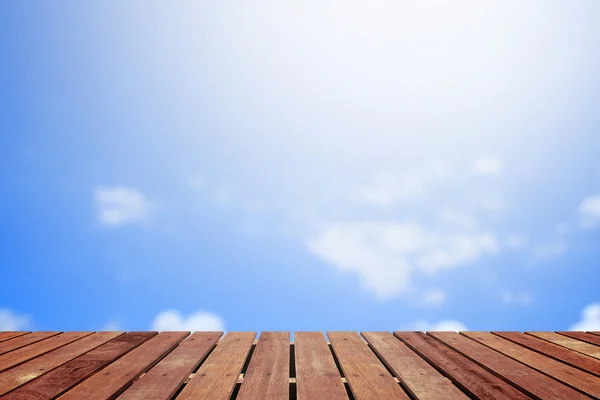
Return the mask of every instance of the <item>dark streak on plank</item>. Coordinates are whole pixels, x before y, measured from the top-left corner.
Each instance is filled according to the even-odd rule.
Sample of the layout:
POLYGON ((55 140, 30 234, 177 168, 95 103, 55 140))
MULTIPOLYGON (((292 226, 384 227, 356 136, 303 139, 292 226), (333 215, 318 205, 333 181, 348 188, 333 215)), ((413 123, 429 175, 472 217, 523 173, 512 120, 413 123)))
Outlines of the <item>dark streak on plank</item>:
POLYGON ((597 346, 600 346, 600 337, 597 336, 589 333, 581 332, 564 331, 560 331, 559 334, 573 338, 582 341, 593 344, 597 346))
POLYGON ((0 374, 0 395, 16 388, 77 357, 113 339, 122 333, 117 332, 100 332, 88 336, 42 355, 8 370, 0 374))
POLYGON ((34 332, 14 338, 11 340, 0 342, 0 355, 4 354, 17 349, 42 340, 59 334, 61 332, 34 332))
POLYGON ((189 337, 125 391, 119 398, 119 400, 166 400, 171 398, 177 391, 183 383, 204 359, 209 352, 216 344, 219 339, 222 335, 222 332, 196 332, 189 337))
POLYGON ((514 343, 488 332, 463 332, 464 335, 473 339, 520 362, 525 364, 574 388, 595 397, 600 397, 600 379, 592 375, 523 347, 515 347, 514 343))
POLYGON ((253 343, 256 333, 252 332, 229 332, 218 344, 216 348, 209 356, 196 373, 195 377, 188 383, 177 397, 178 400, 206 399, 215 400, 229 400, 231 396, 245 361, 253 343))
POLYGON ((155 335, 155 332, 131 332, 119 336, 112 340, 72 360, 11 392, 3 398, 7 400, 50 399, 58 396, 115 360, 121 356, 155 335))
POLYGON ((1 342, 17 337, 24 335, 31 332, 21 331, 13 331, 9 332, 0 332, 0 342, 1 342))
POLYGON ((600 360, 568 349, 553 343, 519 332, 492 332, 495 334, 555 359, 596 375, 600 377, 600 360))
POLYGON ((55 349, 61 347, 91 334, 94 332, 66 332, 29 345, 0 356, 0 371, 2 371, 39 356, 55 349))
POLYGON ((488 371, 435 339, 421 332, 394 332, 395 336, 400 339, 456 384, 460 388, 475 398, 484 399, 513 400, 530 398, 488 371))
POLYGON ((408 395, 402 390, 401 386, 397 383, 364 341, 360 338, 356 332, 328 332, 327 334, 332 345, 333 350, 339 362, 354 397, 358 400, 393 399, 409 399, 408 395))
POLYGON ((403 385, 412 396, 420 400, 433 400, 442 398, 447 400, 458 399, 468 399, 468 397, 461 391, 447 378, 440 373, 404 343, 388 332, 363 332, 362 335, 397 378, 401 381, 403 385))
MULTIPOLYGON (((572 400, 579 399, 584 400, 589 398, 585 395, 523 364, 462 335, 454 332, 430 332, 429 334, 465 356, 512 385, 534 398, 558 400, 568 399, 572 400)), ((516 349, 521 348, 517 343, 511 343, 516 349)))

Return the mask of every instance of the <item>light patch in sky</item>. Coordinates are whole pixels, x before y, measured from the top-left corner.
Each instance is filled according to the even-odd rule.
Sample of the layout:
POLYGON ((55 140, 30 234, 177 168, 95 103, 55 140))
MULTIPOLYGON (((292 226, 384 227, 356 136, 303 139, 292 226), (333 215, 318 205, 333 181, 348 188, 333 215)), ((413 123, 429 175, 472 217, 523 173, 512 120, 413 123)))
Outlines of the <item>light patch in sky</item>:
POLYGON ((517 250, 522 249, 529 243, 530 239, 528 235, 521 233, 514 233, 516 234, 511 234, 506 237, 504 243, 505 246, 510 249, 517 250))
POLYGON ((306 239, 306 246, 311 253, 341 270, 354 272, 360 277, 366 287, 382 299, 390 299, 410 289, 412 275, 418 271, 428 274, 433 274, 441 270, 450 269, 475 262, 485 255, 497 254, 499 246, 494 235, 486 231, 466 232, 448 232, 440 228, 431 229, 416 224, 381 221, 351 221, 322 224, 314 235, 306 239))
POLYGON ((468 330, 467 326, 461 322, 456 320, 442 320, 435 323, 430 323, 424 320, 419 320, 414 322, 413 327, 414 330, 427 332, 432 331, 450 331, 459 332, 468 330))
POLYGON ((582 319, 570 327, 569 330, 574 331, 600 331, 600 303, 594 303, 590 304, 583 309, 581 313, 582 319))
POLYGON ((475 160, 474 167, 476 173, 483 175, 487 175, 498 176, 502 174, 503 170, 503 161, 498 157, 489 154, 485 154, 480 156, 475 160))
POLYGON ((136 189, 123 186, 114 186, 110 187, 102 186, 94 188, 94 198, 96 209, 96 214, 99 222, 103 225, 110 228, 116 228, 127 224, 136 223, 148 223, 150 220, 155 207, 146 197, 143 193, 136 189))
POLYGON ((5 309, 0 309, 0 331, 15 331, 24 330, 30 327, 32 322, 31 317, 17 313, 9 309, 3 308, 5 309))
POLYGON ((500 295, 500 299, 504 304, 509 305, 518 305, 525 306, 531 304, 533 298, 530 292, 525 291, 521 291, 503 290, 500 295))
POLYGON ((600 225, 600 194, 595 194, 589 196, 585 198, 579 206, 578 211, 579 218, 581 226, 585 229, 591 229, 595 228, 600 225))
POLYGON ((225 331, 225 324, 223 319, 219 315, 201 310, 195 312, 187 316, 183 316, 178 310, 166 310, 158 314, 151 323, 151 330, 162 331, 225 331))
POLYGON ((446 295, 444 291, 440 289, 430 289, 423 293, 421 300, 421 304, 425 306, 437 307, 443 305, 446 301, 446 295))

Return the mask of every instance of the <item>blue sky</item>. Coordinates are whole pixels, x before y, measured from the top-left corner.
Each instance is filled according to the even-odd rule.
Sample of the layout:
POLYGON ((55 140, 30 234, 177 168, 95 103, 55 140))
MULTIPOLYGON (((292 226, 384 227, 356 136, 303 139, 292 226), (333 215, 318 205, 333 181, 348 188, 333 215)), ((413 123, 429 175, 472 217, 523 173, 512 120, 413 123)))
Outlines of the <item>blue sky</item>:
POLYGON ((0 329, 81 330, 117 329, 336 330, 456 329, 487 330, 525 330, 600 329, 600 160, 600 5, 597 1, 407 2, 333 1, 286 2, 103 1, 6 2, 0 6, 0 329))

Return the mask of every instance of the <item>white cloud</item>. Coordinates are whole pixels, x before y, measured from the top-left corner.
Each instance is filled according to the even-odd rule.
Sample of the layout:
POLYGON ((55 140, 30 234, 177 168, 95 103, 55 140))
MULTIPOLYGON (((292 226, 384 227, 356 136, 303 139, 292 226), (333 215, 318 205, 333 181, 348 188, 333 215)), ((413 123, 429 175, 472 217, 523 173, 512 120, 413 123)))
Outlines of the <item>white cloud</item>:
POLYGON ((0 309, 0 331, 13 331, 24 330, 30 327, 32 322, 30 317, 25 315, 21 315, 14 312, 8 309, 0 309))
POLYGON ((315 235, 306 240, 306 246, 311 253, 341 270, 356 272, 367 288, 383 299, 394 297, 408 289, 414 272, 419 271, 432 274, 444 269, 448 269, 474 262, 485 255, 497 253, 499 249, 495 236, 487 232, 459 233, 440 230, 426 229, 416 224, 370 221, 372 222, 343 222, 323 224, 315 235))
POLYGON ((430 289, 423 293, 421 300, 421 304, 428 306, 440 306, 445 303, 446 299, 446 295, 444 291, 440 289, 430 289))
POLYGON ((476 228, 477 224, 475 220, 469 216, 450 207, 444 207, 438 215, 439 222, 446 225, 456 226, 469 229, 476 228))
POLYGON ((600 303, 593 303, 585 307, 581 312, 582 318, 580 321, 570 327, 569 330, 574 331, 600 331, 600 303))
POLYGON ((503 162, 500 158, 493 155, 487 154, 483 154, 476 159, 474 163, 474 169, 477 174, 484 175, 498 176, 502 174, 503 170, 503 162))
POLYGON ((193 313, 184 318, 181 313, 176 310, 165 310, 167 311, 160 312, 154 319, 151 325, 151 330, 162 331, 225 331, 225 325, 222 318, 215 314, 200 310, 193 313))
POLYGON ((358 202, 361 203, 375 206, 388 207, 400 201, 407 199, 416 197, 422 194, 423 188, 422 182, 415 178, 407 178, 399 180, 392 176, 387 174, 379 174, 371 184, 358 189, 355 195, 358 202))
POLYGON ((101 331, 122 331, 123 329, 121 325, 118 321, 113 319, 114 320, 110 320, 102 327, 101 331))
POLYGON ((418 320, 412 325, 412 329, 419 331, 453 331, 457 332, 462 331, 467 331, 468 329, 464 323, 454 320, 442 320, 432 324, 426 321, 422 320, 418 320))
POLYGON ((578 211, 579 219, 581 227, 585 229, 591 229, 595 228, 600 225, 600 194, 595 194, 589 196, 585 198, 579 206, 578 211))
POLYGON ((113 228, 119 227, 129 223, 148 223, 155 206, 137 189, 121 186, 114 186, 112 187, 97 187, 94 191, 94 199, 96 207, 96 214, 98 219, 103 225, 113 228))
POLYGON ((533 297, 530 292, 523 291, 519 291, 503 290, 500 295, 500 299, 504 304, 511 305, 523 305, 523 306, 531 304, 533 297))
POLYGON ((525 234, 517 233, 508 235, 505 239, 504 244, 507 248, 516 250, 524 248, 528 244, 530 240, 529 236, 525 234))

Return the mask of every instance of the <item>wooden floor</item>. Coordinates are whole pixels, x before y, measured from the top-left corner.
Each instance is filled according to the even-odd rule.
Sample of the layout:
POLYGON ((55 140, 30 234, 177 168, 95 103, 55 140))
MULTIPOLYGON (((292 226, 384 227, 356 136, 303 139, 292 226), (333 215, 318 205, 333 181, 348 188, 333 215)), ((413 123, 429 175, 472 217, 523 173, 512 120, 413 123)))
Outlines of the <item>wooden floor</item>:
POLYGON ((289 332, 262 332, 257 341, 255 332, 198 332, 191 335, 187 332, 0 332, 0 398, 5 399, 204 399, 217 400, 296 399, 357 400, 374 399, 579 399, 600 398, 600 332, 431 332, 426 334, 419 332, 327 332, 296 332, 292 343, 289 332))

